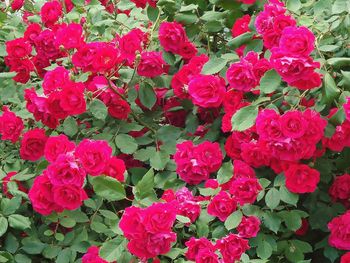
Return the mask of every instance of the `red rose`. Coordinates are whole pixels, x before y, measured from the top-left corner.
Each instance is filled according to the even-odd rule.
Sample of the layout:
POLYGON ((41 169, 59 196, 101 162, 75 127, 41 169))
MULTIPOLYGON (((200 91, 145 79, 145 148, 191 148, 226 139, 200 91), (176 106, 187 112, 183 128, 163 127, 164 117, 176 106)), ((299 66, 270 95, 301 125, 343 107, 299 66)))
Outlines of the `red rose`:
POLYGON ((345 175, 337 176, 335 179, 329 190, 329 194, 334 202, 339 200, 341 202, 347 206, 349 206, 350 204, 349 199, 350 201, 350 175, 348 174, 343 174, 345 175))
POLYGON ((74 185, 71 185, 67 184, 69 185, 55 186, 54 186, 52 190, 53 192, 53 197, 55 204, 56 204, 64 209, 70 210, 74 210, 78 208, 82 205, 82 202, 88 198, 84 190, 74 185))
POLYGON ((336 217, 328 224, 328 228, 331 232, 329 238, 329 244, 333 247, 344 250, 350 250, 350 211, 347 211, 346 213, 340 216, 336 217))
POLYGON ((192 260, 194 261, 198 255, 200 251, 209 249, 209 250, 213 251, 215 250, 213 245, 208 239, 203 237, 198 239, 191 237, 185 244, 188 249, 185 255, 188 260, 192 260))
POLYGON ((235 261, 240 259, 242 254, 247 250, 250 248, 248 242, 248 240, 246 240, 234 234, 229 234, 229 235, 217 241, 216 246, 219 250, 223 257, 224 262, 235 262, 235 261))
POLYGON ((260 229, 260 223, 261 225, 260 219, 254 216, 250 216, 248 217, 243 217, 241 222, 237 228, 239 235, 240 236, 244 238, 249 238, 256 237, 260 229))
POLYGON ((258 194, 263 189, 256 178, 239 178, 234 181, 233 181, 231 185, 230 192, 233 196, 235 201, 238 203, 242 206, 245 204, 251 204, 255 202, 258 194))
POLYGON ((163 22, 160 24, 159 31, 159 40, 161 45, 164 49, 165 51, 170 52, 177 54, 179 54, 182 44, 187 41, 187 37, 184 29, 182 25, 175 21, 176 22, 163 22))
POLYGON ((83 186, 86 175, 85 170, 81 168, 73 153, 63 154, 59 155, 57 159, 47 167, 47 174, 51 182, 55 186, 62 186, 71 185, 80 188, 83 186))
POLYGON ((46 174, 44 174, 35 178, 34 182, 28 194, 30 200, 35 211, 43 215, 48 215, 52 213, 54 211, 58 212, 62 212, 63 208, 58 205, 54 200, 53 195, 53 187, 51 183, 46 174))
POLYGON ((289 166, 289 167, 285 172, 286 182, 286 186, 288 190, 294 193, 310 193, 314 192, 320 179, 320 174, 317 170, 313 169, 308 166, 304 164, 293 164, 289 166))
POLYGON ((126 168, 125 164, 123 160, 116 157, 113 157, 109 159, 108 164, 104 173, 109 176, 114 178, 121 182, 124 182, 125 178, 124 179, 124 174, 126 170, 126 168))
POLYGON ((99 248, 95 246, 91 246, 87 251, 82 258, 82 263, 108 263, 108 261, 106 261, 100 257, 99 256, 99 248))
POLYGON ((59 1, 53 0, 55 1, 46 2, 42 7, 40 11, 41 20, 46 27, 52 27, 59 19, 62 15, 62 7, 59 1))
POLYGON ((155 203, 148 207, 146 211, 147 211, 144 215, 143 223, 146 231, 156 234, 156 233, 165 232, 169 230, 173 225, 176 219, 176 206, 170 205, 172 204, 160 203, 155 203))
POLYGON ((84 43, 83 30, 82 26, 79 24, 73 23, 71 23, 67 25, 66 24, 62 24, 59 28, 56 33, 56 36, 55 43, 58 48, 62 45, 65 49, 69 49, 78 48, 84 43))
POLYGON ((70 82, 70 78, 68 70, 61 66, 59 66, 52 70, 45 73, 42 86, 43 86, 44 94, 47 95, 55 91, 61 91, 65 85, 65 83, 70 82))
POLYGON ((64 111, 68 113, 70 115, 76 115, 84 113, 86 110, 86 102, 84 96, 84 91, 85 87, 82 83, 78 83, 70 82, 72 83, 67 83, 66 85, 61 92, 61 100, 60 105, 64 111))
POLYGON ((250 21, 251 19, 250 15, 246 14, 248 15, 241 16, 243 17, 237 19, 234 24, 231 30, 232 37, 234 37, 238 36, 242 34, 250 31, 249 26, 250 21))
POLYGON ((290 26, 283 29, 279 43, 279 47, 284 53, 288 53, 292 55, 308 56, 314 49, 315 41, 315 37, 313 33, 307 28, 302 26, 300 27, 290 26))
POLYGON ((218 255, 210 249, 207 248, 200 251, 199 252, 195 260, 196 263, 219 263, 218 255))
POLYGON ((9 41, 6 42, 6 51, 9 57, 18 58, 23 58, 30 55, 32 51, 32 49, 31 45, 27 42, 25 38, 19 38, 9 41))
POLYGON ((307 219, 303 218, 302 220, 302 224, 300 228, 295 231, 295 234, 300 236, 304 236, 307 232, 309 228, 309 224, 307 219))
POLYGON ((280 119, 280 128, 285 137, 290 138, 298 138, 303 136, 306 131, 308 124, 306 120, 304 119, 303 114, 299 111, 287 111, 280 119))
POLYGON ((156 51, 148 52, 145 51, 141 53, 141 59, 139 64, 137 68, 137 71, 138 75, 151 78, 156 77, 168 72, 169 67, 163 59, 162 54, 162 52, 154 52, 156 51))
POLYGON ((50 162, 54 162, 60 156, 58 155, 69 153, 67 152, 71 152, 75 149, 75 145, 74 142, 69 141, 68 137, 62 134, 58 136, 50 136, 47 141, 45 146, 44 153, 46 159, 50 162))
POLYGON ((101 175, 106 169, 107 165, 106 160, 110 160, 112 152, 112 148, 108 144, 106 141, 100 140, 94 140, 84 139, 77 147, 75 153, 77 157, 80 161, 82 165, 86 172, 93 176, 101 175))
POLYGON ((11 7, 13 11, 16 11, 22 8, 24 4, 25 0, 13 0, 11 4, 11 7))
POLYGON ((6 106, 3 106, 2 111, 3 109, 3 113, 0 117, 0 130, 1 140, 9 140, 13 143, 15 143, 19 138, 24 127, 24 125, 22 119, 9 110, 6 106))
POLYGON ((223 78, 217 76, 207 75, 199 75, 194 77, 190 80, 188 88, 188 92, 194 104, 206 108, 218 107, 222 104, 226 91, 225 82, 223 78))
POLYGON ((24 133, 23 138, 21 141, 20 151, 20 155, 23 160, 36 161, 40 159, 44 154, 44 150, 46 142, 48 138, 45 134, 45 130, 43 129, 35 128, 35 129, 27 131, 28 132, 24 133))
POLYGON ((345 253, 342 257, 341 256, 340 263, 350 263, 350 252, 345 253))
POLYGON ((234 198, 230 198, 232 197, 227 193, 228 192, 222 191, 214 197, 209 204, 207 208, 208 212, 208 214, 214 216, 218 217, 220 221, 224 222, 231 213, 235 210, 237 205, 234 198))

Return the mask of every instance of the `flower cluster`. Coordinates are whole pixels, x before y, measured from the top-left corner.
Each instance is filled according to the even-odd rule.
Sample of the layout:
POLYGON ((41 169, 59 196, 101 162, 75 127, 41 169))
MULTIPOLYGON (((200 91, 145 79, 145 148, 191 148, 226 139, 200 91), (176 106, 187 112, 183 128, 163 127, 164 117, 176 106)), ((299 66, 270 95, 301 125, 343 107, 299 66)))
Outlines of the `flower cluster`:
POLYGON ((201 212, 200 197, 197 197, 193 196, 192 192, 187 189, 189 188, 183 187, 174 193, 172 189, 169 189, 163 192, 162 199, 164 200, 168 203, 176 204, 177 210, 177 215, 185 216, 185 217, 189 218, 190 222, 193 223, 196 221, 199 216, 201 212))
POLYGON ((182 25, 177 22, 162 22, 159 28, 159 40, 161 45, 165 51, 180 55, 187 60, 193 58, 197 53, 197 49, 194 44, 190 42, 182 25))
POLYGON ((177 166, 176 170, 181 179, 190 184, 195 185, 200 183, 205 180, 209 179, 210 174, 216 171, 220 168, 222 161, 223 157, 218 143, 212 143, 207 141, 195 146, 192 141, 186 141, 182 143, 177 145, 177 150, 174 156, 175 161, 177 166))
POLYGON ((231 87, 236 90, 240 91, 247 92, 251 91, 258 86, 261 78, 265 73, 267 71, 271 68, 270 64, 268 60, 264 58, 259 58, 259 55, 255 52, 251 51, 244 57, 238 62, 232 64, 229 68, 226 73, 226 77, 231 87))
MULTIPOLYGON (((40 176, 36 177, 32 187, 29 192, 29 197, 32 203, 34 210, 43 215, 49 215, 54 211, 61 212, 65 209, 70 210, 74 210, 81 206, 83 201, 87 199, 87 195, 83 188, 84 186, 86 175, 97 176, 102 174, 113 177, 120 181, 124 180, 125 165, 123 161, 115 157, 111 157, 112 149, 106 141, 94 140, 85 139, 77 146, 64 135, 52 136, 40 141, 39 135, 45 136, 44 130, 32 130, 31 133, 35 132, 39 134, 35 137, 29 133, 31 141, 26 141, 28 145, 23 149, 32 151, 32 153, 43 154, 50 163, 40 176)), ((30 156, 30 152, 24 152, 30 156)))
POLYGON ((271 67, 275 69, 288 84, 303 90, 315 88, 321 86, 321 78, 319 73, 314 70, 320 68, 320 63, 316 62, 310 57, 310 53, 314 50, 315 37, 311 31, 305 27, 297 27, 296 22, 290 15, 286 14, 286 9, 283 3, 279 1, 271 1, 271 3, 265 4, 263 12, 260 12, 256 19, 255 24, 257 31, 263 38, 264 46, 270 49, 272 53, 270 60, 271 67))
POLYGON ((215 263, 222 262, 228 263, 237 261, 245 251, 249 249, 248 240, 242 238, 235 234, 229 234, 229 235, 217 241, 216 244, 211 243, 208 239, 202 238, 196 239, 192 237, 190 240, 185 243, 188 249, 185 255, 187 259, 197 262, 211 262, 215 263), (217 254, 214 252, 218 250, 220 252, 223 261, 220 261, 217 254))
POLYGON ((123 231, 124 235, 129 241, 127 246, 130 252, 142 259, 149 259, 169 252, 171 247, 172 242, 176 242, 176 234, 171 230, 176 218, 176 208, 173 203, 155 203, 144 209, 133 206, 126 208, 119 224, 120 229, 123 231))

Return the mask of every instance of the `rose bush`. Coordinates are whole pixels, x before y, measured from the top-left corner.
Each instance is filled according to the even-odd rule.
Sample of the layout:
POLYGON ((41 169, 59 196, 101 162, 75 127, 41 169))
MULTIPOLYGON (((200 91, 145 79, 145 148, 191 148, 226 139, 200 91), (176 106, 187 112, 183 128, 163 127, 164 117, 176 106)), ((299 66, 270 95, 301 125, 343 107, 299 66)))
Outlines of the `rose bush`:
POLYGON ((0 262, 116 263, 149 262, 248 263, 281 262, 304 263, 350 262, 350 40, 350 3, 346 0, 265 0, 61 0, 39 1, 11 0, 0 3, 0 177, 2 184, 0 199, 0 262))

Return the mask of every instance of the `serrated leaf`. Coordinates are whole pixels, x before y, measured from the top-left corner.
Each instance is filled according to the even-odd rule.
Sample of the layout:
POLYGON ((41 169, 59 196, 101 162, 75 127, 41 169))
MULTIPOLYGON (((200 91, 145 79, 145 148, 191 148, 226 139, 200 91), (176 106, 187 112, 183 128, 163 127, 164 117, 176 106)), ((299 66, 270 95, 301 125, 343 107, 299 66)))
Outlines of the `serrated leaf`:
POLYGON ((243 215, 241 211, 240 210, 236 210, 238 211, 233 212, 226 220, 224 224, 227 230, 230 230, 236 228, 240 223, 242 219, 243 215))
POLYGON ((219 184, 223 184, 229 181, 233 176, 234 167, 233 166, 231 161, 228 162, 224 163, 223 163, 217 174, 217 179, 219 184))
POLYGON ((279 74, 274 70, 268 70, 263 76, 260 81, 260 91, 266 94, 269 94, 277 90, 281 83, 281 78, 279 74))
POLYGON ((274 209, 279 205, 280 201, 280 195, 279 191, 275 188, 273 188, 269 190, 266 195, 265 198, 266 205, 271 209, 274 209))
POLYGON ((98 176, 92 177, 92 175, 89 179, 90 182, 93 187, 95 193, 99 196, 110 201, 114 201, 123 200, 126 196, 125 190, 123 186, 119 181, 114 178, 106 176, 98 176))
POLYGON ((115 143, 116 145, 123 153, 130 154, 134 153, 137 149, 138 146, 136 141, 132 136, 125 134, 118 134, 115 139, 115 143))
POLYGON ((258 114, 258 110, 257 106, 251 106, 251 105, 242 108, 235 113, 232 117, 231 122, 233 131, 243 131, 248 129, 254 125, 255 123, 256 118, 258 114))
POLYGON ((89 109, 91 113, 96 119, 103 120, 107 117, 108 111, 106 106, 101 100, 97 99, 94 99, 89 106, 89 109))
POLYGON ((211 75, 219 72, 226 66, 227 60, 222 58, 215 57, 211 57, 209 61, 204 65, 202 70, 202 74, 209 75, 211 75))

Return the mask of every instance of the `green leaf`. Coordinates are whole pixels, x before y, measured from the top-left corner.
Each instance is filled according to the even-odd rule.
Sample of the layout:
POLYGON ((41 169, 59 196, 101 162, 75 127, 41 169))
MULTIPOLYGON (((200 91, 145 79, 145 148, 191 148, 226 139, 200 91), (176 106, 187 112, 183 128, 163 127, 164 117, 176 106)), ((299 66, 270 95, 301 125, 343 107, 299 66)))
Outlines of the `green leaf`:
POLYGON ((145 82, 140 85, 139 90, 138 92, 140 101, 146 108, 151 109, 155 104, 157 100, 156 94, 155 93, 152 87, 149 83, 148 83, 145 82))
POLYGON ((293 11, 291 12, 295 12, 299 11, 299 10, 302 6, 301 2, 299 1, 301 0, 287 0, 286 6, 288 10, 293 11))
POLYGON ((89 180, 93 187, 95 193, 99 196, 110 201, 114 201, 123 200, 126 196, 125 190, 123 186, 119 181, 114 178, 106 176, 98 176, 92 177, 92 175, 89 179, 89 180))
POLYGON ((286 225, 289 230, 294 231, 298 230, 302 225, 302 220, 301 216, 297 211, 293 210, 294 211, 282 211, 279 213, 282 217, 286 225))
POLYGON ((339 96, 340 92, 332 76, 328 73, 326 73, 324 77, 324 85, 322 91, 322 98, 321 102, 326 104, 330 104, 339 96))
POLYGON ((118 134, 115 139, 115 143, 116 145, 123 153, 130 154, 134 153, 137 149, 138 146, 135 139, 131 136, 126 134, 118 134))
POLYGON ((227 44, 230 48, 235 49, 245 44, 249 41, 251 40, 251 39, 254 35, 254 33, 250 32, 246 32, 234 38, 227 43, 227 44))
POLYGON ((8 222, 6 218, 2 216, 0 218, 0 237, 4 235, 6 232, 8 228, 8 222))
POLYGON ((224 224, 227 230, 230 230, 236 228, 240 223, 242 219, 243 215, 241 211, 240 210, 236 210, 238 211, 233 212, 226 220, 224 224))
POLYGON ((156 151, 152 157, 151 155, 150 161, 150 165, 156 170, 164 170, 164 169, 169 161, 170 161, 170 155, 167 153, 163 151, 156 151))
POLYGON ((296 194, 292 193, 287 190, 285 186, 281 186, 279 190, 280 194, 280 197, 282 201, 288 204, 290 204, 296 206, 297 202, 298 202, 299 196, 296 194))
POLYGON ((176 215, 176 219, 180 222, 184 224, 189 223, 191 222, 190 218, 189 218, 185 216, 180 215, 176 215))
POLYGON ((269 94, 277 90, 281 83, 281 78, 279 74, 274 70, 268 70, 261 79, 260 82, 260 89, 263 93, 268 94, 269 94))
POLYGON ((205 64, 202 70, 202 74, 209 75, 211 75, 219 72, 226 66, 227 60, 222 58, 215 57, 211 57, 209 61, 205 64))
POLYGON ((147 9, 147 15, 150 20, 150 21, 155 22, 157 19, 159 13, 159 9, 158 8, 154 8, 150 6, 148 6, 147 9))
POLYGON ((8 217, 8 221, 10 226, 11 227, 15 229, 24 230, 30 228, 31 223, 28 217, 25 217, 21 215, 17 214, 13 214, 8 217))
POLYGON ((349 1, 347 0, 335 0, 335 1, 332 6, 332 14, 339 14, 344 12, 348 12, 349 14, 350 6, 349 1))
POLYGON ((256 118, 258 114, 258 110, 257 106, 253 106, 251 105, 242 108, 236 112, 233 116, 231 120, 232 128, 233 131, 243 131, 248 129, 254 125, 256 118))
POLYGON ((89 106, 89 110, 94 117, 99 120, 105 120, 107 116, 108 112, 106 105, 100 100, 98 99, 94 99, 89 106))
POLYGON ((324 46, 320 46, 319 49, 320 51, 325 52, 333 52, 340 48, 339 46, 335 45, 322 45, 324 46))
POLYGON ((274 213, 269 212, 265 212, 265 213, 263 216, 263 222, 266 227, 272 231, 277 234, 278 231, 280 227, 282 221, 281 218, 274 213))
POLYGON ((100 257, 101 257, 107 261, 110 262, 117 261, 119 258, 123 250, 123 248, 126 244, 126 240, 125 239, 121 237, 118 237, 116 238, 104 243, 101 247, 99 253, 100 257))
POLYGON ((71 137, 75 135, 78 131, 78 126, 76 120, 72 117, 70 116, 66 118, 63 123, 63 130, 65 134, 71 137))
POLYGON ((279 191, 275 188, 273 188, 269 190, 266 195, 265 198, 266 205, 271 209, 274 209, 279 205, 280 201, 280 195, 279 191))
POLYGON ((233 176, 234 167, 233 166, 231 161, 228 162, 224 163, 223 163, 217 174, 217 179, 219 184, 223 184, 229 181, 233 176))
POLYGON ((142 178, 137 184, 135 187, 137 198, 142 199, 152 194, 154 194, 153 187, 154 189, 154 172, 152 168, 142 177, 142 178))
POLYGON ((344 57, 337 57, 335 58, 331 58, 327 60, 327 63, 332 66, 334 67, 341 68, 343 67, 350 66, 350 58, 344 57))
POLYGON ((256 251, 259 258, 264 259, 268 259, 272 254, 273 249, 272 248, 270 244, 265 240, 262 237, 260 240, 259 238, 258 245, 256 251))
POLYGON ((11 78, 15 76, 16 76, 17 73, 15 72, 1 72, 0 74, 0 78, 5 78, 3 79, 11 78))

